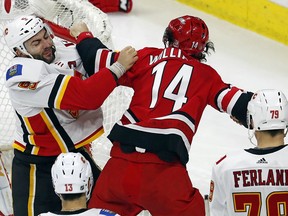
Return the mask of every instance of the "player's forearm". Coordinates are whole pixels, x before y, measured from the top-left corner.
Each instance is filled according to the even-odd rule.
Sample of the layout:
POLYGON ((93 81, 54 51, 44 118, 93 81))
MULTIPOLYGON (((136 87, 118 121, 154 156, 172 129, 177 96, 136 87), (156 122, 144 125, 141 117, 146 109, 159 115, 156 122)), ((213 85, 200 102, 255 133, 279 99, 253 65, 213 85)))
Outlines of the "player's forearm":
MULTIPOLYGON (((93 75, 96 71, 95 70, 96 54, 99 49, 108 49, 98 38, 94 38, 92 34, 88 32, 83 32, 78 36, 77 41, 77 43, 76 48, 82 60, 85 69, 89 76, 93 75)), ((96 68, 99 67, 98 64, 96 68)), ((113 62, 109 63, 112 64, 113 62)), ((106 60, 105 58, 104 61, 106 60)))
POLYGON ((64 93, 62 97, 57 95, 54 98, 52 94, 49 101, 49 106, 59 109, 70 109, 85 110, 98 109, 102 105, 104 101, 109 95, 117 85, 113 75, 110 70, 105 68, 100 71, 89 78, 90 79, 83 80, 74 77, 70 77, 66 88, 60 86, 63 86, 62 83, 65 83, 66 76, 57 78, 59 83, 60 81, 59 88, 56 86, 54 87, 57 92, 62 92, 64 89, 64 93))

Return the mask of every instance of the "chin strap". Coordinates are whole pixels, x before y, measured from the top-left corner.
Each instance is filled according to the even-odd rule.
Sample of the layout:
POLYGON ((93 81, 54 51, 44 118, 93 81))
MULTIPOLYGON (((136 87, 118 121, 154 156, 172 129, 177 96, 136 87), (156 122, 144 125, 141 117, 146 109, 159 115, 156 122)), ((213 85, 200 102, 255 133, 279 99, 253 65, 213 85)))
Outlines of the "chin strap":
POLYGON ((285 130, 287 131, 285 132, 284 130, 284 137, 286 137, 288 130, 288 125, 285 130))
POLYGON ((248 136, 249 140, 252 145, 257 146, 257 144, 252 141, 254 140, 252 140, 254 136, 255 138, 255 130, 254 129, 252 130, 248 129, 248 136))

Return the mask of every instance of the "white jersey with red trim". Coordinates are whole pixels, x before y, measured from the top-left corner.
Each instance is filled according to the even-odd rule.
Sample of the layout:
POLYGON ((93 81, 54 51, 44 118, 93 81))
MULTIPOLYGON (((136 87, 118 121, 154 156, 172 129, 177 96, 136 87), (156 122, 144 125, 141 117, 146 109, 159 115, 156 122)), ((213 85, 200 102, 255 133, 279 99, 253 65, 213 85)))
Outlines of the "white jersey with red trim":
POLYGON ((38 216, 59 216, 63 215, 80 216, 119 216, 119 215, 115 213, 108 210, 102 209, 98 209, 94 208, 92 209, 82 209, 74 211, 64 211, 57 213, 50 213, 52 212, 44 213, 43 213, 38 216))
POLYGON ((75 75, 74 73, 75 69, 78 73, 80 73, 84 76, 86 76, 86 72, 83 66, 82 60, 81 59, 75 47, 75 44, 68 41, 62 40, 56 38, 53 40, 56 48, 55 58, 51 65, 54 65, 56 69, 57 68, 61 69, 65 69, 65 74, 69 74, 69 70, 66 69, 70 69, 70 75, 75 75))
POLYGON ((16 57, 12 60, 11 67, 7 70, 6 79, 6 86, 8 89, 11 102, 16 112, 16 127, 15 140, 13 147, 21 151, 29 154, 47 156, 55 156, 62 152, 70 151, 81 147, 93 141, 103 133, 103 120, 101 106, 103 102, 116 86, 116 83, 111 72, 107 69, 95 74, 92 79, 86 79, 80 78, 79 74, 85 75, 82 64, 75 48, 58 45, 56 59, 54 63, 48 64, 39 60, 27 58, 16 57), (75 69, 82 72, 74 74, 75 69))
POLYGON ((210 204, 210 215, 213 216, 235 216, 265 216, 288 215, 288 162, 287 158, 288 152, 288 146, 286 145, 268 149, 249 149, 233 152, 224 156, 214 166, 212 170, 212 175, 209 198, 210 204))

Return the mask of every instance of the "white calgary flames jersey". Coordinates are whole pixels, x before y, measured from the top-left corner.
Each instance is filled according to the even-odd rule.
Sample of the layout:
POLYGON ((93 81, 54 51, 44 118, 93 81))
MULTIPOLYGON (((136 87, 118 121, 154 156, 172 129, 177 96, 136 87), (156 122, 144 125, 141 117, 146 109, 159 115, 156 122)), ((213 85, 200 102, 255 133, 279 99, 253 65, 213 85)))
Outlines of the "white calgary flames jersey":
POLYGON ((209 198, 210 204, 210 212, 211 216, 266 216, 281 216, 288 215, 288 161, 287 157, 288 153, 288 146, 286 145, 268 149, 248 149, 231 153, 226 155, 215 164, 212 170, 212 175, 209 198))
POLYGON ((14 58, 6 75, 6 86, 8 89, 11 102, 16 112, 16 127, 15 140, 12 147, 28 154, 46 156, 55 156, 62 152, 72 151, 89 143, 104 133, 102 124, 103 120, 101 106, 104 100, 112 91, 117 86, 113 76, 110 72, 100 73, 96 73, 95 76, 101 76, 100 80, 96 86, 95 81, 89 78, 89 82, 84 83, 83 81, 85 74, 81 60, 74 45, 69 44, 65 46, 56 42, 56 58, 53 63, 49 64, 39 60, 18 57, 14 58))
POLYGON ((94 209, 87 209, 89 210, 83 209, 82 209, 74 211, 69 212, 69 214, 66 210, 65 214, 62 212, 58 214, 59 213, 50 213, 52 212, 44 213, 43 213, 38 216, 59 216, 63 215, 80 216, 119 216, 119 215, 108 210, 101 209, 97 209, 93 208, 94 209))

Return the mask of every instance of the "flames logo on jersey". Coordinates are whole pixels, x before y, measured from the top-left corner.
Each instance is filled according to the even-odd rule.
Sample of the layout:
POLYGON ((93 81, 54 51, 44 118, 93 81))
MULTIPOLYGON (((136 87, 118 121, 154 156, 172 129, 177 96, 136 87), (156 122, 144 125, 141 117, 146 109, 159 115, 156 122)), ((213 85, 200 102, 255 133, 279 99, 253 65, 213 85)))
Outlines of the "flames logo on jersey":
POLYGON ((71 116, 75 119, 77 119, 79 116, 79 110, 70 110, 68 111, 71 116))

